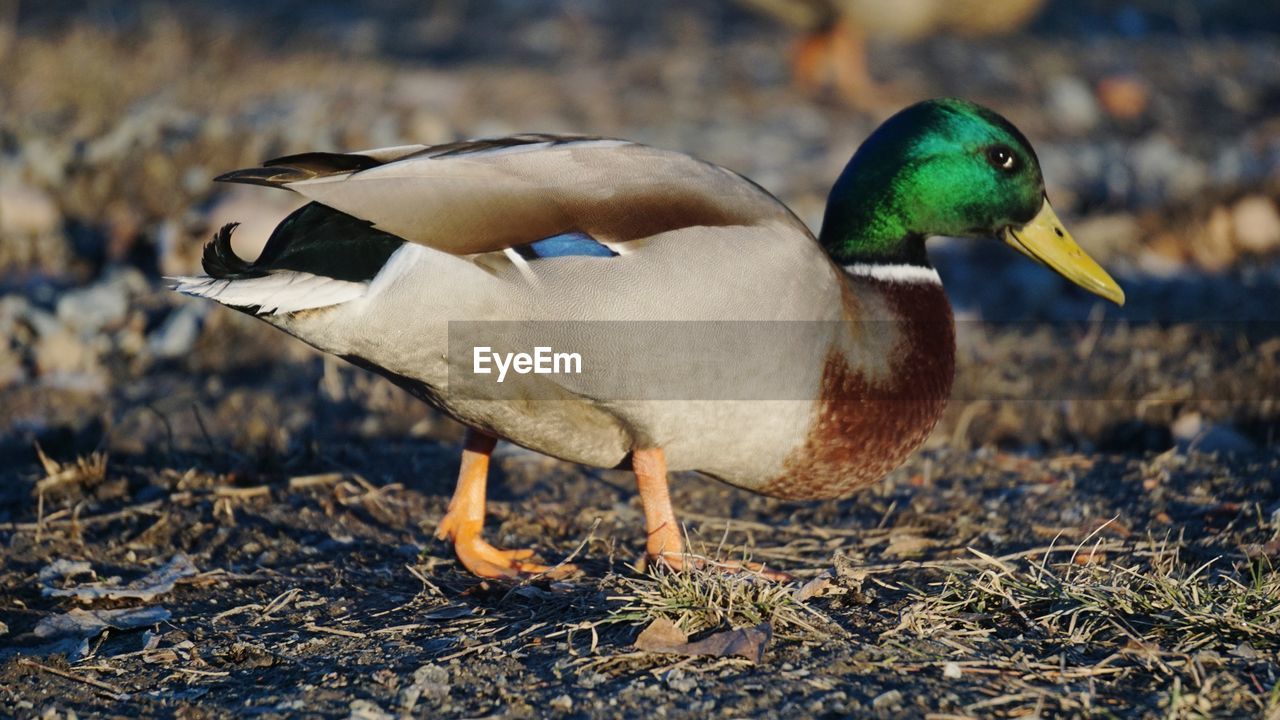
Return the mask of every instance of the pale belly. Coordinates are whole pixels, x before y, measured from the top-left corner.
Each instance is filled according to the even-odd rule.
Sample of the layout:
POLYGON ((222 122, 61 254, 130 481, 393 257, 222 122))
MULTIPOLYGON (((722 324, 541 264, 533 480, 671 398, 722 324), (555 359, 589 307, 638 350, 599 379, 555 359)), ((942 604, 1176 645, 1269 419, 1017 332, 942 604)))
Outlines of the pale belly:
POLYGON ((572 401, 537 401, 537 408, 493 402, 444 400, 439 406, 466 424, 485 429, 537 452, 569 461, 597 467, 625 467, 632 450, 657 447, 663 448, 670 471, 697 471, 746 489, 757 490, 782 473, 786 458, 804 443, 807 429, 813 424, 814 404, 808 401, 635 401, 613 404, 606 410, 572 401))

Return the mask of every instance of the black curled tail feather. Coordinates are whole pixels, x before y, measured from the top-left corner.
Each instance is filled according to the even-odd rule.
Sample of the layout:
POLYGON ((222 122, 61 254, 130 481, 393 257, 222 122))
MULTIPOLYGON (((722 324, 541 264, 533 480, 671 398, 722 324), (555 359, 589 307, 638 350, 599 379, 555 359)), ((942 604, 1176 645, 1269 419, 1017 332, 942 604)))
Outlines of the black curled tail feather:
POLYGON ((232 249, 231 238, 239 223, 231 223, 222 227, 204 247, 202 261, 205 274, 214 279, 239 280, 263 277, 278 272, 297 272, 351 282, 371 281, 405 240, 375 228, 371 223, 312 201, 287 216, 274 230, 258 257, 252 262, 241 259, 232 249))
POLYGON ((232 235, 239 224, 233 222, 222 226, 204 247, 202 257, 202 267, 208 276, 219 279, 240 279, 265 276, 265 272, 253 270, 253 263, 244 260, 234 253, 231 243, 232 235))

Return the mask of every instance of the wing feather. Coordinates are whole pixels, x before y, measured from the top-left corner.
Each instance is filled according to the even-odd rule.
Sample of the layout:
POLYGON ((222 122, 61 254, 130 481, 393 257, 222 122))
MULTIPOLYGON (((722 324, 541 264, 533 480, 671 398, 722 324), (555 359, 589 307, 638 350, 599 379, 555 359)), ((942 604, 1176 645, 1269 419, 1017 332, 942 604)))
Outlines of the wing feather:
POLYGON ((425 246, 459 255, 495 252, 564 233, 584 233, 603 243, 624 243, 687 227, 752 226, 781 220, 809 236, 809 230, 778 200, 754 183, 726 169, 683 154, 617 140, 575 136, 521 135, 512 137, 428 146, 403 146, 348 154, 308 153, 272 160, 260 167, 229 173, 218 179, 284 187, 320 203, 369 222, 382 231, 425 246))

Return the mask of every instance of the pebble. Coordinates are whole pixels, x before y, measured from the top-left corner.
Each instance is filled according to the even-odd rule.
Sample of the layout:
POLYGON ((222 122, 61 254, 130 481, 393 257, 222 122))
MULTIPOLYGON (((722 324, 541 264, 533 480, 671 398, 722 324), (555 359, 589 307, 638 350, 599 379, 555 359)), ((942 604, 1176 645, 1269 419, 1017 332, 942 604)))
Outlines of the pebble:
POLYGON ((1180 450, 1184 452, 1195 451, 1204 453, 1245 454, 1254 452, 1258 449, 1253 442, 1233 428, 1225 425, 1209 423, 1197 412, 1189 412, 1181 415, 1171 424, 1170 431, 1180 450))
POLYGON ((31 327, 35 334, 40 337, 48 336, 61 331, 64 327, 53 314, 34 306, 26 305, 21 308, 20 318, 23 322, 31 327))
POLYGON ((123 283, 103 282, 83 288, 68 291, 62 295, 57 304, 57 317, 65 325, 87 335, 120 325, 126 317, 128 310, 127 290, 123 283))
POLYGON ((892 709, 901 706, 903 698, 903 694, 898 690, 894 689, 885 692, 879 695, 872 700, 872 707, 877 710, 888 709, 892 709))
POLYGON ((682 694, 686 694, 694 690, 698 687, 698 680, 696 676, 681 669, 677 668, 666 673, 664 680, 667 686, 673 690, 682 694))
POLYGON ((1190 246, 1190 253, 1200 267, 1211 272, 1221 272, 1229 268, 1236 255, 1233 237, 1233 225, 1230 213, 1225 207, 1218 206, 1212 211, 1201 233, 1190 246))
POLYGON ((1229 426, 1218 424, 1214 424, 1207 427, 1195 440, 1190 443, 1190 448, 1200 452, 1215 454, 1238 455, 1250 454, 1257 451, 1257 446, 1245 436, 1229 426))
POLYGON ((62 215, 53 199, 41 190, 24 185, 2 184, 0 188, 0 234, 7 235, 38 236, 54 232, 61 226, 62 215))
POLYGON ((433 664, 426 664, 415 670, 413 677, 413 684, 421 689, 422 697, 434 700, 439 700, 447 696, 451 689, 449 672, 446 668, 433 664))
POLYGON ((1050 80, 1047 87, 1047 115, 1059 131, 1069 134, 1084 134, 1095 128, 1100 120, 1100 113, 1093 93, 1085 82, 1075 76, 1061 75, 1050 80))
POLYGON ((56 332, 41 336, 35 348, 35 363, 38 374, 59 386, 94 391, 105 391, 107 378, 98 361, 97 353, 73 333, 60 329, 56 332))
POLYGON ((0 389, 19 384, 26 380, 26 373, 23 367, 20 356, 16 354, 4 345, 0 343, 0 389))
POLYGON ((1097 86, 1097 99, 1102 108, 1112 117, 1122 121, 1133 121, 1145 114, 1150 100, 1150 92, 1145 83, 1136 77, 1125 75, 1117 75, 1102 79, 1097 86))
POLYGON ((1258 195, 1251 195, 1240 200, 1230 209, 1236 242, 1242 250, 1255 253, 1265 253, 1276 249, 1280 244, 1280 214, 1271 199, 1258 195))
POLYGON ((367 700, 360 699, 352 701, 349 706, 349 711, 348 720, 395 720, 396 716, 383 710, 376 704, 367 700))
POLYGON ((1189 199, 1204 189, 1209 181, 1209 172, 1205 163, 1183 151, 1169 136, 1157 131, 1135 143, 1127 154, 1133 184, 1134 200, 1142 204, 1155 205, 1189 199))
POLYGON ((210 307, 208 303, 189 302, 169 313, 162 324, 147 337, 147 350, 152 356, 163 359, 173 359, 187 355, 194 347, 199 338, 202 322, 210 307))
POLYGON ((1072 223, 1069 228, 1076 239, 1089 254, 1101 263, 1108 264, 1111 259, 1120 255, 1129 255, 1135 253, 1141 246, 1142 229, 1134 216, 1126 213, 1112 213, 1091 216, 1072 223))
POLYGON ((13 338, 17 328, 17 324, 26 314, 30 308, 30 304, 25 297, 18 295, 0 296, 0 337, 7 338, 13 338))

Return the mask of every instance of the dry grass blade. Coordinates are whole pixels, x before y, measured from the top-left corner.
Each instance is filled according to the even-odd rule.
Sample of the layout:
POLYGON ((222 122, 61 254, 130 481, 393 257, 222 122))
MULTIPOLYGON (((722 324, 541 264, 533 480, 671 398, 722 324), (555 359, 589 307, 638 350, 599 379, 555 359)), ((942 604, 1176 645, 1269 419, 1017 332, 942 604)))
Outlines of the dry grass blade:
POLYGON ((1172 653, 1190 653, 1205 649, 1229 651, 1243 642, 1260 651, 1280 650, 1280 571, 1266 562, 1256 562, 1239 571, 1228 567, 1220 558, 1193 567, 1182 560, 1178 549, 1167 542, 1150 542, 1147 558, 1130 565, 1105 564, 1049 563, 1047 553, 1041 560, 1012 565, 981 554, 969 572, 950 572, 937 588, 918 592, 899 630, 926 637, 958 632, 970 636, 987 636, 1010 622, 1021 628, 1035 628, 1066 643, 1086 643, 1099 646, 1159 648, 1172 653))
POLYGON ((831 622, 817 610, 796 598, 795 584, 772 582, 748 571, 728 572, 712 563, 705 564, 687 563, 688 569, 676 571, 659 564, 654 564, 645 578, 622 578, 628 593, 609 598, 624 603, 610 615, 610 622, 646 623, 659 618, 670 620, 689 635, 720 627, 752 627, 768 622, 782 637, 819 634, 818 626, 832 626, 831 622))
POLYGON ((73 462, 61 463, 48 457, 37 443, 35 447, 37 455, 46 476, 38 481, 36 485, 37 493, 44 493, 60 485, 85 483, 91 484, 105 479, 107 464, 107 454, 95 451, 87 456, 79 456, 73 462))

